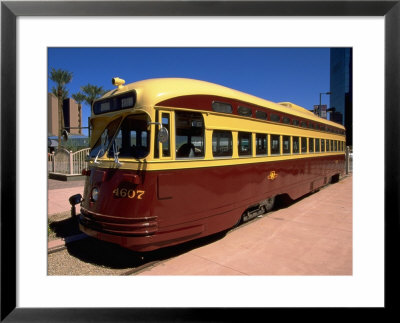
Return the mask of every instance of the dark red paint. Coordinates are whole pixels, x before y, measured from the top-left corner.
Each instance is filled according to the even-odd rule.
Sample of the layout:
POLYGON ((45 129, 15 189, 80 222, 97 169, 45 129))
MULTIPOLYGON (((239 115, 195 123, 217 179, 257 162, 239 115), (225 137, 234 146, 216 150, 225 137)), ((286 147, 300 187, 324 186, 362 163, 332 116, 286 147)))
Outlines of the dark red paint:
POLYGON ((344 167, 344 154, 334 156, 316 157, 275 162, 246 164, 231 166, 212 167, 175 170, 151 171, 142 170, 137 172, 117 169, 92 169, 90 177, 87 177, 81 211, 80 226, 82 231, 99 239, 111 242, 133 250, 147 251, 212 234, 232 227, 238 222, 243 212, 249 207, 269 197, 281 194, 286 194, 295 199, 326 184, 332 176, 343 173, 344 167), (140 196, 136 193, 133 198, 115 196, 116 188, 119 192, 130 192, 130 197, 135 192, 145 192, 140 196), (91 191, 93 187, 99 188, 99 197, 97 202, 91 201, 91 191), (273 170, 278 176, 273 180, 267 178, 273 170))

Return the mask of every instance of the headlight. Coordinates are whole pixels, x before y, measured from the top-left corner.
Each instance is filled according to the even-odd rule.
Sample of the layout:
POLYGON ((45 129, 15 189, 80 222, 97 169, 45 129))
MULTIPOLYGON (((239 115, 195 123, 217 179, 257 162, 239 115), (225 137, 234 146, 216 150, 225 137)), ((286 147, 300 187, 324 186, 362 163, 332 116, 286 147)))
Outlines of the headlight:
POLYGON ((96 187, 92 189, 91 196, 93 201, 96 202, 98 199, 98 194, 99 192, 98 187, 97 189, 96 187))

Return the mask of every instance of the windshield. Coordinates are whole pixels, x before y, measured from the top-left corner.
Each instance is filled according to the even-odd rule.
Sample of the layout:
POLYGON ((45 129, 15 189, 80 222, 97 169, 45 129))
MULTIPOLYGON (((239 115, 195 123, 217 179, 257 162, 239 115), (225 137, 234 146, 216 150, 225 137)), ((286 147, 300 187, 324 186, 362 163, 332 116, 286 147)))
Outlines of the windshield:
POLYGON ((150 145, 150 126, 147 124, 150 120, 146 114, 136 114, 128 116, 124 119, 116 135, 112 145, 108 148, 108 157, 115 158, 114 151, 116 151, 118 158, 133 158, 137 159, 146 157, 149 153, 150 145))
POLYGON ((97 157, 102 157, 105 153, 106 152, 111 141, 114 135, 117 130, 121 120, 121 118, 117 118, 117 119, 113 121, 108 125, 99 138, 96 143, 91 150, 90 155, 90 157, 94 158, 97 157))

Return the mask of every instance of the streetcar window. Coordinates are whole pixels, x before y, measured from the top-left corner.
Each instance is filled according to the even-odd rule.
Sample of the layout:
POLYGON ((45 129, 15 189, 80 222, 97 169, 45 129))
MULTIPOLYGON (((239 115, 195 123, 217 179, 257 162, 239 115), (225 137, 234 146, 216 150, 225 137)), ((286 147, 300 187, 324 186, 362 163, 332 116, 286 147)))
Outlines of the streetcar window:
POLYGON ((271 150, 271 154, 280 154, 280 136, 278 135, 271 135, 270 138, 271 142, 270 144, 271 150))
POLYGON ((288 124, 290 124, 291 119, 288 117, 283 117, 283 123, 288 124))
POLYGON ((258 119, 267 120, 267 113, 264 111, 256 110, 255 115, 256 118, 258 119))
POLYGON ((303 137, 301 139, 301 152, 303 153, 307 153, 307 138, 303 137))
POLYGON ((329 152, 330 150, 330 140, 327 139, 326 142, 326 151, 329 152))
POLYGON ((251 133, 243 132, 239 132, 238 135, 238 152, 239 156, 252 155, 252 135, 251 133))
MULTIPOLYGON (((154 158, 159 158, 159 142, 158 137, 159 127, 157 126, 155 126, 154 147, 154 158)), ((157 110, 155 113, 155 122, 158 123, 159 121, 159 114, 157 110)))
POLYGON ((301 121, 300 124, 300 126, 306 128, 307 127, 307 123, 305 121, 301 121))
POLYGON ((266 134, 258 134, 257 132, 256 137, 256 154, 259 155, 267 155, 268 153, 268 135, 266 134))
POLYGON ((300 152, 300 150, 299 137, 293 137, 293 153, 296 154, 300 152))
POLYGON ((333 140, 330 140, 330 150, 333 151, 334 151, 334 149, 333 140))
MULTIPOLYGON (((167 141, 162 143, 162 156, 165 157, 169 157, 171 156, 170 143, 170 138, 169 136, 167 141)), ((162 126, 168 130, 168 134, 170 134, 170 115, 167 113, 162 113, 162 126)))
POLYGON ((239 106, 238 109, 238 114, 242 116, 251 117, 252 117, 252 109, 247 107, 241 106, 239 106))
POLYGON ((309 150, 310 154, 312 152, 314 152, 314 140, 313 138, 309 138, 309 150))
POLYGON ((179 158, 185 158, 204 157, 204 123, 202 113, 192 112, 175 111, 176 135, 176 148, 177 146, 176 157, 179 158))
POLYGON ((212 107, 213 111, 223 113, 227 113, 231 114, 233 112, 233 108, 232 108, 231 104, 227 103, 219 102, 214 101, 212 104, 212 107))
POLYGON ((334 151, 337 151, 337 142, 335 139, 334 144, 334 151))
POLYGON ((299 126, 299 121, 294 119, 293 121, 293 125, 298 126, 299 126))
POLYGON ((135 105, 136 99, 136 92, 130 92, 124 94, 109 98, 101 100, 95 102, 93 106, 93 110, 94 114, 100 114, 124 109, 131 108, 135 105))
POLYGON ((232 156, 232 133, 229 131, 214 130, 213 132, 212 141, 212 146, 213 156, 216 157, 232 156))
POLYGON ((320 152, 320 139, 315 139, 315 150, 316 152, 320 152))
POLYGON ((91 148, 90 155, 91 158, 102 157, 108 149, 109 145, 117 130, 121 120, 121 116, 109 123, 109 124, 104 130, 100 137, 98 139, 94 146, 91 148))
POLYGON ((271 114, 270 116, 270 120, 274 122, 280 122, 280 116, 275 114, 271 114))
POLYGON ((321 139, 321 152, 325 152, 325 140, 323 139, 321 139))
POLYGON ((124 119, 114 140, 108 151, 108 157, 114 158, 114 151, 119 152, 118 157, 121 158, 143 158, 147 156, 149 152, 150 142, 150 133, 148 124, 149 120, 148 116, 145 114, 136 114, 128 116, 124 119))
POLYGON ((290 142, 290 136, 283 136, 283 153, 285 154, 289 154, 291 153, 290 142))

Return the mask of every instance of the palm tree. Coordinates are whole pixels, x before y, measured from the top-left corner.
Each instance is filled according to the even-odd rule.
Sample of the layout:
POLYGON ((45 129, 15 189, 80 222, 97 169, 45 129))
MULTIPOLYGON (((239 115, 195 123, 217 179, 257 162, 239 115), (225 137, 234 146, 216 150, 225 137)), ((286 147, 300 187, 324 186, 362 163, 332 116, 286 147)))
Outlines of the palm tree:
POLYGON ((52 87, 52 93, 57 97, 58 101, 58 123, 59 127, 58 132, 58 147, 61 147, 61 139, 62 133, 64 126, 64 122, 62 106, 63 101, 68 95, 68 91, 65 86, 71 81, 73 73, 65 70, 52 68, 50 72, 50 80, 56 83, 56 87, 52 87))
POLYGON ((107 91, 103 89, 103 87, 90 84, 85 85, 87 86, 83 86, 82 85, 81 90, 85 95, 85 101, 90 107, 93 103, 93 101, 105 94, 107 91))
MULTIPOLYGON (((85 98, 84 101, 89 105, 90 109, 94 101, 95 100, 103 95, 108 91, 103 89, 103 87, 90 84, 85 85, 87 86, 83 86, 82 85, 81 90, 84 94, 85 98)), ((88 122, 88 128, 89 138, 90 136, 90 122, 88 122)))
POLYGON ((83 93, 79 92, 77 93, 72 95, 72 97, 78 104, 78 118, 79 126, 78 124, 79 130, 79 134, 82 134, 82 112, 81 114, 82 106, 82 102, 86 100, 86 96, 83 93))

